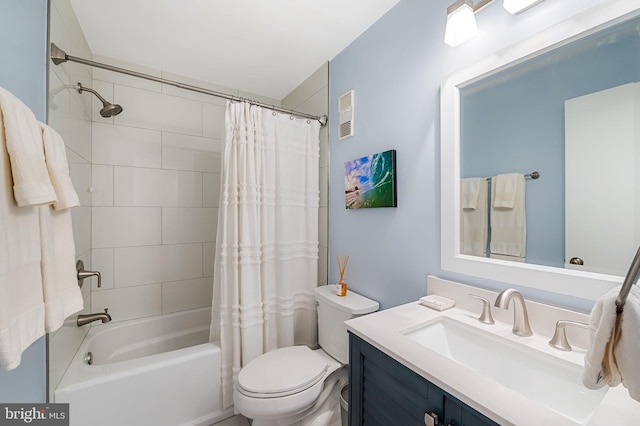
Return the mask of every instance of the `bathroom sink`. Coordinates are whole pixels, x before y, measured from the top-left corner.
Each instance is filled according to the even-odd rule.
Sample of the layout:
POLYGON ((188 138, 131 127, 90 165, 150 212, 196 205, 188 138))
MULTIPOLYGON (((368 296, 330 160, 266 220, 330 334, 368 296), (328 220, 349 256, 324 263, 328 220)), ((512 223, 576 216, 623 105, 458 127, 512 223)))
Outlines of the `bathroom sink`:
POLYGON ((527 346, 509 340, 500 336, 443 316, 437 320, 403 332, 407 337, 448 358, 530 399, 538 402, 573 421, 582 424, 587 424, 606 393, 607 387, 596 391, 585 388, 582 383, 582 367, 527 346))

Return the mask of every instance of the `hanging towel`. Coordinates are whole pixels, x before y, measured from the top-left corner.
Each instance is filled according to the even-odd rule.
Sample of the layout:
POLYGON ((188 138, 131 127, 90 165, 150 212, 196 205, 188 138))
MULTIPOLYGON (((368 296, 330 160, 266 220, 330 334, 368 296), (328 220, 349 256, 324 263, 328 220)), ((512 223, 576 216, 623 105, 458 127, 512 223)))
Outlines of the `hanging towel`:
POLYGON ((75 249, 70 208, 79 205, 79 200, 70 178, 64 143, 60 135, 49 126, 39 123, 42 130, 42 134, 46 163, 50 178, 57 196, 57 202, 52 205, 38 206, 40 228, 41 264, 43 292, 45 305, 45 331, 50 332, 57 330, 70 315, 83 309, 83 298, 77 282, 77 273, 75 267, 75 249))
POLYGON ((462 245, 461 250, 462 254, 481 256, 486 256, 488 228, 488 184, 485 178, 467 178, 462 180, 462 198, 463 202, 462 217, 462 245), (474 199, 475 203, 468 203, 467 205, 476 204, 471 208, 465 208, 465 198, 474 199), (471 192, 476 192, 475 197, 470 195, 471 192))
POLYGON ((56 131, 46 124, 39 122, 42 132, 42 138, 44 146, 45 160, 50 180, 53 186, 57 199, 53 206, 55 210, 61 210, 80 205, 78 196, 73 186, 70 178, 65 146, 61 136, 56 131))
POLYGON ((83 298, 77 280, 75 265, 75 249, 72 230, 71 213, 69 209, 57 211, 51 206, 38 206, 39 220, 41 233, 40 237, 41 257, 42 289, 45 305, 45 332, 52 332, 61 327, 65 319, 74 313, 83 309, 83 298))
POLYGON ((462 181, 462 207, 465 209, 476 209, 479 194, 480 190, 480 186, 483 180, 484 180, 486 187, 486 179, 482 178, 463 178, 462 181))
MULTIPOLYGON (((14 186, 3 117, 5 109, 3 104, 0 114, 0 369, 9 370, 19 366, 22 352, 44 334, 44 309, 40 263, 41 259, 39 222, 37 207, 33 206, 19 208, 14 198, 14 186)), ((7 92, 0 88, 0 92, 7 92)))
POLYGON ((507 174, 500 174, 496 176, 493 188, 495 195, 492 205, 498 208, 514 208, 516 205, 518 192, 520 185, 520 180, 524 181, 524 175, 516 173, 511 173, 507 174))
MULTIPOLYGON (((506 180, 501 178, 502 175, 492 178, 491 184, 492 188, 491 193, 491 210, 490 214, 491 232, 490 252, 493 254, 504 255, 525 258, 526 254, 526 226, 525 203, 525 180, 523 174, 510 174, 508 180, 513 180, 517 181, 515 188, 515 201, 512 208, 496 206, 496 199, 498 191, 501 191, 497 181, 506 180)), ((503 194, 501 204, 505 203, 503 194)), ((502 191, 504 195, 507 192, 502 191)))
POLYGON ((614 356, 619 372, 622 383, 627 389, 631 398, 640 401, 640 370, 638 367, 638 361, 640 354, 640 288, 637 284, 632 286, 629 293, 620 318, 620 329, 614 349, 614 356))
POLYGON ((0 87, 0 105, 3 115, 6 150, 10 159, 10 168, 13 179, 13 191, 18 207, 52 203, 56 201, 56 195, 50 180, 45 161, 42 136, 42 132, 32 111, 22 102, 7 90, 0 87))
POLYGON ((613 386, 618 385, 621 381, 620 373, 613 358, 613 347, 615 342, 616 320, 617 315, 615 301, 620 290, 620 286, 611 290, 597 300, 589 316, 590 336, 590 344, 585 357, 585 368, 583 374, 583 384, 590 389, 599 389, 606 385, 613 386))

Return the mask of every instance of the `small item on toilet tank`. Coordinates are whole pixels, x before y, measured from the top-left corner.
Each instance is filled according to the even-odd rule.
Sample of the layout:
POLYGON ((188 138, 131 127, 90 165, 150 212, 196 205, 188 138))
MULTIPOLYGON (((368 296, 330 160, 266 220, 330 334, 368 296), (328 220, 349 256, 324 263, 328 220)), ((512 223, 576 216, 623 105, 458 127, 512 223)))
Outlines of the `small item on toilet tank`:
POLYGON ((336 294, 339 296, 346 296, 347 290, 347 284, 343 281, 344 273, 350 256, 344 255, 342 259, 342 265, 338 256, 336 256, 340 277, 337 285, 336 294))
POLYGON ((440 311, 448 309, 455 306, 455 300, 433 294, 419 298, 419 303, 424 306, 440 311))

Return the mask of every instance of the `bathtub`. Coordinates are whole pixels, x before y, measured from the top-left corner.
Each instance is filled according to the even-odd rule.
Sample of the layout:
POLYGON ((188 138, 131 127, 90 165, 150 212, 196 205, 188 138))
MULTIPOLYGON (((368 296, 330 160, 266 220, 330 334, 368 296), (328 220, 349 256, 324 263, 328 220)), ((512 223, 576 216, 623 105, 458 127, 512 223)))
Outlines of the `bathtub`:
POLYGON ((70 403, 70 426, 96 426, 197 425, 208 426, 234 414, 232 409, 221 410, 220 349, 217 344, 208 343, 209 326, 211 315, 210 307, 143 319, 92 326, 54 393, 55 403, 70 403), (88 365, 85 358, 90 351, 92 355, 92 364, 88 365))

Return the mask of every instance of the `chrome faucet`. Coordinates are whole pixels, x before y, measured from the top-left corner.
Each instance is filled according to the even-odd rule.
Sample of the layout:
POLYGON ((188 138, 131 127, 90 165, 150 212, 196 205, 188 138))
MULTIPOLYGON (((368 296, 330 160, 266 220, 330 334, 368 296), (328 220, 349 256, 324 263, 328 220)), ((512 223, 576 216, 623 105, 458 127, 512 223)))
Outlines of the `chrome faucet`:
POLYGON ((103 323, 111 322, 112 318, 108 313, 108 308, 105 308, 103 313, 79 314, 77 318, 77 326, 80 327, 92 322, 99 320, 103 323))
POLYGON ((529 324, 528 315, 524 299, 520 292, 514 289, 510 288, 504 290, 498 294, 494 305, 499 308, 508 309, 510 301, 514 300, 514 321, 512 330, 514 334, 525 337, 533 335, 529 324))

